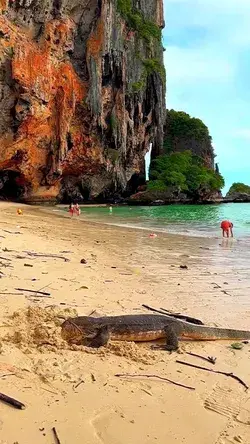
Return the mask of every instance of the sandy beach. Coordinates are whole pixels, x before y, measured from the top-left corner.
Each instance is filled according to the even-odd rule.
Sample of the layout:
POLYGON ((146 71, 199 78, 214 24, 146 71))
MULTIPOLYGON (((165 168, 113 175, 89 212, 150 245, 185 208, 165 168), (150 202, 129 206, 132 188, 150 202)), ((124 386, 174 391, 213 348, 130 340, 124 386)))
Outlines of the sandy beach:
POLYGON ((17 410, 1 402, 0 427, 0 444, 56 444, 52 429, 56 429, 61 444, 125 444, 138 442, 142 444, 160 443, 215 444, 250 443, 250 396, 239 382, 223 375, 215 374, 177 364, 176 359, 216 370, 233 373, 250 385, 250 344, 244 344, 241 350, 232 349, 230 341, 212 343, 182 342, 179 353, 169 353, 150 344, 119 343, 114 342, 97 350, 80 347, 68 347, 59 336, 62 319, 72 315, 96 315, 148 313, 141 304, 147 304, 156 308, 162 307, 202 319, 208 325, 250 330, 250 263, 244 251, 244 243, 239 242, 161 234, 151 240, 147 231, 126 229, 72 219, 56 212, 17 204, 0 203, 0 301, 0 364, 1 392, 22 402, 26 406, 25 410, 17 410), (117 373, 135 375, 157 375, 196 389, 187 389, 156 378, 136 377, 115 377, 117 373), (217 357, 215 366, 196 357, 188 355, 187 352, 217 357), (47 292, 44 296, 18 289, 47 292), (17 207, 23 208, 23 215, 17 215, 17 207), (181 269, 179 265, 187 265, 188 269, 181 269))

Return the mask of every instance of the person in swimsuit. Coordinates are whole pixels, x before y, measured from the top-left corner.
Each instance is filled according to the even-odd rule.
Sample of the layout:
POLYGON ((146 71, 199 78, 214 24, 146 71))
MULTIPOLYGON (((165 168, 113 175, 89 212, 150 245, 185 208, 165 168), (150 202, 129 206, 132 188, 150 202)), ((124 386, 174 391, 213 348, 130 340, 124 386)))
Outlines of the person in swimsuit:
POLYGON ((80 208, 78 204, 79 203, 75 204, 74 209, 75 212, 77 216, 79 216, 81 212, 80 208))
POLYGON ((229 238, 230 233, 232 238, 233 236, 233 223, 227 220, 225 220, 221 222, 221 226, 223 237, 225 237, 229 238))

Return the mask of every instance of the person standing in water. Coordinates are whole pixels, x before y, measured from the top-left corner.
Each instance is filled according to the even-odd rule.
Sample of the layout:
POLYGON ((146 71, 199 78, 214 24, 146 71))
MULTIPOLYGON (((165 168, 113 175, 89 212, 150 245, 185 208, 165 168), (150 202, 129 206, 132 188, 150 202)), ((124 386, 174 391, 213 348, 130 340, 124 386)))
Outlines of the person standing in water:
POLYGON ((229 238, 229 237, 231 233, 231 237, 233 237, 233 223, 228 220, 225 220, 221 222, 221 226, 223 237, 225 237, 229 238))
POLYGON ((80 208, 78 203, 76 203, 74 207, 74 210, 77 216, 79 216, 81 212, 80 208))
POLYGON ((72 202, 69 206, 69 212, 71 216, 72 217, 73 217, 74 211, 74 207, 72 202))

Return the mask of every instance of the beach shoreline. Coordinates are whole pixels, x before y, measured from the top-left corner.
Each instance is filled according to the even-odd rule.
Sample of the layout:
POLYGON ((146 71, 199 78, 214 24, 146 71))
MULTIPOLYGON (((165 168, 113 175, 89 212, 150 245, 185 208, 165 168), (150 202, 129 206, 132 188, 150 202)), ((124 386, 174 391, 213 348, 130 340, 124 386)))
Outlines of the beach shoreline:
MULTIPOLYGON (((149 231, 101 224, 73 218, 39 207, 0 202, 1 288, 1 340, 0 367, 3 374, 14 374, 3 377, 1 391, 24 402, 28 408, 21 412, 3 404, 0 422, 0 443, 39 444, 53 442, 52 427, 56 427, 61 443, 120 444, 138 441, 142 444, 157 442, 196 444, 227 444, 238 435, 244 444, 249 443, 250 406, 243 388, 230 378, 182 367, 175 362, 179 355, 151 349, 151 345, 118 344, 101 351, 71 350, 44 344, 39 348, 32 340, 27 321, 44 323, 55 334, 53 320, 41 317, 53 306, 58 310, 76 310, 79 315, 88 315, 95 310, 95 315, 146 313, 141 304, 165 308, 197 317, 210 325, 249 329, 250 322, 249 279, 249 263, 238 257, 237 242, 233 250, 215 239, 197 238, 182 235, 161 233, 154 239, 149 238, 149 231), (194 387, 195 392, 150 379, 118 379, 115 373, 157 374, 194 387), (33 296, 25 291, 19 292, 16 288, 44 291, 50 293, 50 297, 33 296), (27 252, 65 257, 67 261, 61 258, 30 256, 27 252), (17 207, 23 208, 23 215, 17 215, 17 207), (186 270, 180 269, 180 265, 188 265, 186 270), (81 259, 85 259, 87 264, 81 264, 81 259)), ((250 384, 249 362, 250 356, 248 343, 242 350, 230 350, 230 342, 202 343, 181 344, 182 358, 197 365, 203 365, 202 361, 186 356, 185 351, 217 357, 216 369, 233 372, 250 384)), ((41 326, 37 323, 34 331, 40 330, 41 326)))

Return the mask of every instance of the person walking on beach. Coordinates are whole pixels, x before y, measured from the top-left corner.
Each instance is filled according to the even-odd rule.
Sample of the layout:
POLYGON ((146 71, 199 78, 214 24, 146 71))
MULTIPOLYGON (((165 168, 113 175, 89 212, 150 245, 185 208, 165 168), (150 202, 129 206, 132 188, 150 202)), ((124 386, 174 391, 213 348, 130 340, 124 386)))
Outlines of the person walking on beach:
POLYGON ((232 238, 233 236, 233 223, 228 220, 225 220, 221 222, 221 226, 223 237, 225 237, 229 238, 230 233, 232 238))
POLYGON ((74 207, 74 210, 77 216, 79 216, 81 212, 80 208, 77 202, 74 207))
POLYGON ((71 217, 73 217, 74 211, 74 207, 72 202, 69 206, 69 212, 71 217))

